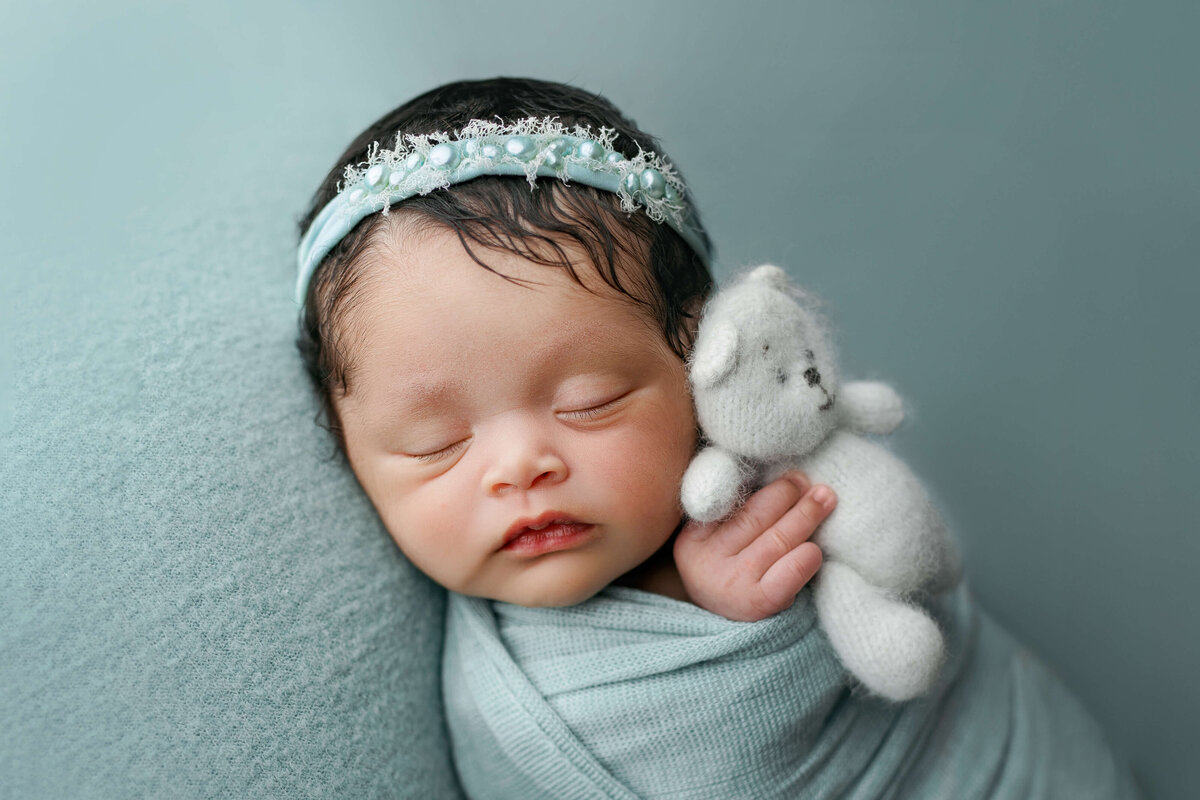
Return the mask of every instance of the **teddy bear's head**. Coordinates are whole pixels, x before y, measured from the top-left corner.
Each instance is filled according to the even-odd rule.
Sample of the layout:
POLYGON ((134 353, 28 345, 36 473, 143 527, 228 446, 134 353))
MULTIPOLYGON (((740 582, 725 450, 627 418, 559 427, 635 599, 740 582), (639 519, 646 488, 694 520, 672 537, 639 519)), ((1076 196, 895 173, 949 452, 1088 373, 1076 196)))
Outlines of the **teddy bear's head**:
POLYGON ((836 427, 837 374, 828 332, 816 312, 805 307, 806 299, 779 267, 763 265, 716 295, 704 310, 690 361, 690 376, 698 418, 705 433, 714 444, 751 459, 766 461, 809 453, 836 427))

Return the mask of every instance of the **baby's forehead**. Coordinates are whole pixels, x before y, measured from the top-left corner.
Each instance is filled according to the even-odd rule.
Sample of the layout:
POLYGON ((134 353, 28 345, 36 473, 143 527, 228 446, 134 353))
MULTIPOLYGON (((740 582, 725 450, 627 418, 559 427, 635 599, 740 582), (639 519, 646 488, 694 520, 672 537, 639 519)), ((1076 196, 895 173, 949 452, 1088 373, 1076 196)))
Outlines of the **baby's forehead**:
POLYGON ((431 263, 470 263, 473 269, 496 278, 492 282, 472 283, 475 290, 499 295, 518 285, 534 289, 564 283, 564 278, 587 294, 592 304, 601 305, 613 303, 640 311, 650 324, 650 333, 657 328, 657 307, 661 295, 648 255, 630 247, 597 254, 568 236, 539 231, 532 239, 516 242, 505 239, 509 247, 473 241, 470 236, 418 215, 394 214, 387 233, 376 240, 366 259, 363 282, 368 284, 349 298, 351 302, 370 302, 376 293, 369 284, 384 284, 383 292, 402 291, 404 282, 416 286, 432 283, 442 284, 454 279, 425 267, 431 263))
MULTIPOLYGON (((665 355, 671 351, 649 305, 604 283, 591 264, 578 266, 578 281, 564 267, 537 263, 506 253, 481 253, 484 265, 467 256, 460 243, 443 240, 424 247, 409 244, 377 263, 351 298, 343 344, 351 378, 390 369, 410 375, 418 386, 422 375, 444 374, 459 364, 487 365, 494 369, 523 369, 531 365, 581 365, 589 359, 636 359, 648 353, 665 355)), ((448 383, 440 378, 431 383, 448 383)))

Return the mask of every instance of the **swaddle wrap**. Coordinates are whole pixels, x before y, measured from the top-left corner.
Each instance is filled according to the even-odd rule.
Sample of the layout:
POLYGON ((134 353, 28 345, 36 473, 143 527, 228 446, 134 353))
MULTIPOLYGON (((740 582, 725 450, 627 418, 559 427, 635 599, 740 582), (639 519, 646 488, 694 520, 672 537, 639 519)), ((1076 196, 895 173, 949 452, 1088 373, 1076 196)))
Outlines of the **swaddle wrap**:
POLYGON ((1136 798, 1128 773, 1116 763, 1095 723, 1055 679, 976 608, 964 589, 943 598, 933 610, 949 636, 949 656, 939 682, 926 698, 895 705, 857 691, 817 625, 809 591, 802 592, 790 609, 758 623, 733 622, 686 603, 625 587, 610 587, 583 604, 564 608, 527 608, 452 594, 448 609, 443 685, 456 766, 467 793, 478 798, 889 798, 1136 798))

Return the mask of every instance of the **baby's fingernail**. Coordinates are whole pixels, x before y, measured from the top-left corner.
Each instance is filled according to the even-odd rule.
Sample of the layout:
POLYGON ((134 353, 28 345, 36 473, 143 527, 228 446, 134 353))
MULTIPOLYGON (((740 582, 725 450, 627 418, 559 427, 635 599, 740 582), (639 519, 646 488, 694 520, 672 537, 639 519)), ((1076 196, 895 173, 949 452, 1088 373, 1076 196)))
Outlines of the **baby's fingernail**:
POLYGON ((808 487, 810 483, 806 475, 802 471, 794 470, 790 470, 783 475, 783 477, 802 488, 808 487))
POLYGON ((830 488, 824 485, 820 485, 812 490, 811 495, 812 499, 823 506, 827 506, 832 505, 834 498, 834 494, 830 488))

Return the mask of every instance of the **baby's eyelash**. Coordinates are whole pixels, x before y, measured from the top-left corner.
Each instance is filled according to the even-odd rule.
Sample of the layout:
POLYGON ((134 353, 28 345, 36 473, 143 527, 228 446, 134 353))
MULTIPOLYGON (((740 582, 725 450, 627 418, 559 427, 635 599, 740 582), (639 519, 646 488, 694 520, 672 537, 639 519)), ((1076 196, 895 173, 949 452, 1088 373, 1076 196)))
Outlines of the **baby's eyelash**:
POLYGON ((454 454, 466 446, 470 439, 466 438, 458 441, 452 444, 433 452, 422 454, 410 454, 410 457, 421 463, 432 463, 454 454))
POLYGON ((569 419, 582 420, 592 419, 605 413, 624 400, 627 395, 623 395, 599 405, 583 409, 559 412, 561 415, 569 419))

